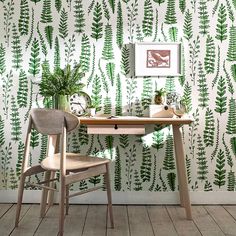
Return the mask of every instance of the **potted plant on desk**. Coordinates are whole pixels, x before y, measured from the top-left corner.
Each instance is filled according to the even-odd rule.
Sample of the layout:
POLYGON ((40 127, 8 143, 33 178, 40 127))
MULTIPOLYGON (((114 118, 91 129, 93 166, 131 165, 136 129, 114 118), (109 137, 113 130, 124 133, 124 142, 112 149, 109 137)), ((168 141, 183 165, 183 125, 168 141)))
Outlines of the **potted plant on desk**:
POLYGON ((155 104, 159 105, 163 105, 164 103, 164 97, 166 93, 166 90, 163 88, 159 89, 161 90, 156 90, 155 92, 155 96, 154 98, 155 104))
POLYGON ((69 100, 70 96, 76 93, 80 93, 85 84, 81 83, 80 84, 81 79, 84 75, 84 73, 82 73, 80 65, 78 63, 72 70, 70 65, 68 63, 64 69, 58 68, 55 69, 53 73, 51 73, 47 66, 42 65, 42 78, 39 84, 39 93, 46 98, 52 98, 53 102, 53 107, 56 109, 64 110, 66 111, 70 111, 70 107, 69 100))

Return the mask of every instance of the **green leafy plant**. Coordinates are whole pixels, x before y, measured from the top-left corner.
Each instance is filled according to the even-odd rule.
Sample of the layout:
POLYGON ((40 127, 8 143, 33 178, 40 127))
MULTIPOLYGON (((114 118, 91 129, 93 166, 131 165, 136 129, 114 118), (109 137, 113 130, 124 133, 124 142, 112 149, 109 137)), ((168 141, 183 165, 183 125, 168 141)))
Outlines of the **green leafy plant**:
POLYGON ((57 95, 72 95, 72 94, 81 92, 81 91, 84 86, 84 84, 80 83, 79 82, 84 75, 81 70, 81 66, 80 65, 76 65, 74 69, 71 69, 71 67, 68 63, 64 69, 56 68, 56 69, 52 74, 43 64, 42 69, 42 79, 40 83, 39 84, 39 93, 45 97, 49 97, 57 95))
POLYGON ((166 94, 166 90, 163 88, 159 89, 161 90, 157 90, 155 91, 155 95, 160 96, 164 96, 166 94))

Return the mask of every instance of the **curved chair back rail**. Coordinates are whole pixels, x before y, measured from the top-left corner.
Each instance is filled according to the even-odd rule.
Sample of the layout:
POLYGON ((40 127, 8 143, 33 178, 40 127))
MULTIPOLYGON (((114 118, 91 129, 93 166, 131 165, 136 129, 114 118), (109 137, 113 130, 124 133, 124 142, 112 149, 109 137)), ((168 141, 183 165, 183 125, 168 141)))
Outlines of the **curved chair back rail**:
POLYGON ((53 109, 33 108, 31 112, 31 115, 33 126, 37 131, 43 134, 52 135, 61 134, 64 122, 65 120, 65 124, 67 131, 68 132, 69 132, 75 129, 79 124, 79 119, 75 116, 70 113, 59 110, 53 109))

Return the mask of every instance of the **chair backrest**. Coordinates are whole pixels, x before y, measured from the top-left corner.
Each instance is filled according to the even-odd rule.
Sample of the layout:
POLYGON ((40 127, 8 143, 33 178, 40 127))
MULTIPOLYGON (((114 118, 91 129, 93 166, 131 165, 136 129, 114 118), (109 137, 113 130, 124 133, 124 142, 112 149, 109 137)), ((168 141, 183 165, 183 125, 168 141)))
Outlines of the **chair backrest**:
POLYGON ((78 126, 79 122, 79 120, 76 116, 64 111, 60 110, 51 109, 35 108, 36 109, 32 109, 31 114, 32 124, 35 129, 39 132, 43 134, 52 135, 61 134, 63 125, 65 124, 68 133, 74 129, 78 126))

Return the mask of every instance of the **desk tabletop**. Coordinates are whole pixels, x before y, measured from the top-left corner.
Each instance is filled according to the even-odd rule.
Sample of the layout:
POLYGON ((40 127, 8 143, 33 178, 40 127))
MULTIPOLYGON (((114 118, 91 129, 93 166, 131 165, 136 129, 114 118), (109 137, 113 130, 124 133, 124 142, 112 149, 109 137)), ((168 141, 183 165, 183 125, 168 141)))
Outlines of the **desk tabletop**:
POLYGON ((170 118, 152 118, 148 117, 124 116, 111 118, 105 117, 101 117, 97 116, 99 117, 78 117, 79 121, 80 119, 80 124, 91 125, 116 125, 114 124, 121 125, 136 125, 155 124, 161 124, 172 125, 170 124, 177 125, 190 124, 194 121, 193 118, 192 118, 188 116, 184 116, 180 118, 176 117, 170 118))

